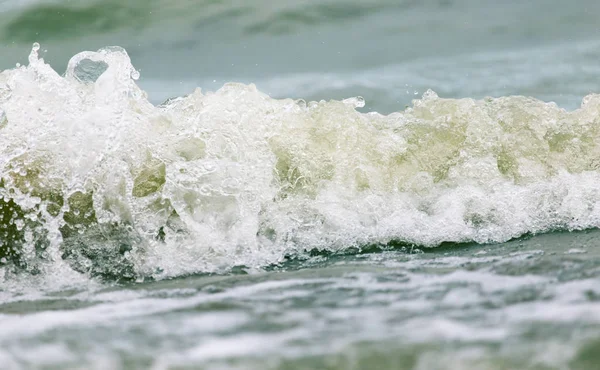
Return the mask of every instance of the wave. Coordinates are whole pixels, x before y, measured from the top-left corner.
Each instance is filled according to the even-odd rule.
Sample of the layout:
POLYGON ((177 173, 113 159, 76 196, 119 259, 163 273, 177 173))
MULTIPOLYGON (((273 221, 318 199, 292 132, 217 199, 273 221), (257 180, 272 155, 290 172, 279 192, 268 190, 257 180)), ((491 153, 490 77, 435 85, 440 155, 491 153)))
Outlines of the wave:
POLYGON ((442 99, 430 90, 404 111, 385 115, 356 111, 365 104, 361 97, 337 101, 307 102, 300 100, 270 98, 251 85, 228 83, 216 92, 201 93, 200 88, 186 96, 171 99, 156 107, 135 82, 139 77, 124 49, 113 47, 74 55, 62 77, 38 56, 39 45, 35 44, 27 65, 0 72, 0 256, 5 264, 36 273, 55 267, 116 279, 159 278, 202 272, 223 272, 235 266, 262 267, 312 249, 333 252, 369 245, 401 242, 430 248, 445 242, 503 242, 527 233, 600 227, 600 124, 600 95, 586 95, 580 109, 569 111, 532 98, 517 96, 482 99, 442 99))

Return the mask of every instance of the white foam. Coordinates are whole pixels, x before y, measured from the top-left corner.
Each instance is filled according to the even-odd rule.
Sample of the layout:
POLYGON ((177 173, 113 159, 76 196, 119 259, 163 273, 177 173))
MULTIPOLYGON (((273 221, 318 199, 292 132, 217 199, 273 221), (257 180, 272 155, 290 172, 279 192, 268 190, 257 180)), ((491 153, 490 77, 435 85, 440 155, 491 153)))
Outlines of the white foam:
POLYGON ((227 84, 215 93, 202 94, 200 90, 162 106, 153 106, 132 77, 138 77, 125 51, 116 47, 78 54, 70 61, 65 78, 58 75, 32 51, 29 66, 0 72, 0 107, 8 121, 0 129, 0 176, 5 183, 0 195, 17 203, 31 221, 9 220, 23 225, 25 258, 31 261, 40 258, 35 252, 36 238, 48 239, 46 263, 67 270, 69 266, 106 271, 131 264, 134 275, 161 277, 200 272, 223 271, 239 264, 254 268, 283 260, 283 256, 315 248, 333 250, 397 240, 431 247, 443 242, 502 242, 521 235, 559 229, 582 229, 600 226, 599 162, 600 158, 600 131, 597 126, 600 95, 587 96, 581 109, 569 112, 530 98, 508 97, 480 101, 443 99, 429 91, 408 110, 387 116, 357 113, 355 100, 307 103, 272 99, 251 85, 227 84), (110 262, 86 257, 83 244, 105 251, 110 262), (62 261, 65 245, 72 245, 68 264, 62 261), (131 246, 127 252, 117 253, 124 243, 131 246), (67 234, 64 227, 80 230, 67 234))

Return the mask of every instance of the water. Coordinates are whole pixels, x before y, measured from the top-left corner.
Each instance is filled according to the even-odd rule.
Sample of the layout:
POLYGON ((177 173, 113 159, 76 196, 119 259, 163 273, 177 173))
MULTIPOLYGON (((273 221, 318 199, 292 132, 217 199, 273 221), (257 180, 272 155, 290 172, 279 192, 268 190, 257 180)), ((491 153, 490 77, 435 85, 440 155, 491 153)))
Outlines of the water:
POLYGON ((600 223, 600 108, 598 56, 597 2, 387 1, 202 2, 140 1, 0 1, 0 192, 0 368, 303 369, 595 369, 600 328, 598 227, 600 223))

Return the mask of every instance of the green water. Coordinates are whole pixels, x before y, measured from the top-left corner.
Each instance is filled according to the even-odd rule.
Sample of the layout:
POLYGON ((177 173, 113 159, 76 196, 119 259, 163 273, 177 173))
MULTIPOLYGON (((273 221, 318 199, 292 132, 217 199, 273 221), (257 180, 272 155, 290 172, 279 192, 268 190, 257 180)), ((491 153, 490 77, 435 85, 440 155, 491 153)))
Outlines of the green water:
POLYGON ((517 240, 500 245, 449 245, 434 251, 400 250, 326 257, 319 255, 272 266, 267 271, 239 272, 226 275, 189 276, 170 280, 132 285, 94 284, 54 293, 31 292, 7 299, 0 307, 3 321, 2 348, 10 366, 57 368, 126 368, 355 369, 592 369, 599 358, 597 354, 599 320, 597 302, 600 295, 596 282, 600 271, 600 255, 595 251, 598 232, 561 233, 517 240))
POLYGON ((437 0, 417 1, 196 1, 0 1, 0 369, 538 369, 575 370, 600 368, 600 207, 599 136, 600 112, 598 2, 437 0))
POLYGON ((134 1, 40 1, 38 6, 25 6, 33 1, 3 1, 5 11, 0 14, 0 68, 13 67, 16 62, 24 63, 32 42, 41 42, 46 60, 62 73, 69 58, 82 50, 96 50, 107 45, 118 45, 125 48, 142 74, 140 83, 155 103, 190 92, 197 87, 214 90, 231 81, 257 84, 259 89, 276 97, 291 97, 309 100, 340 99, 361 94, 368 103, 366 109, 384 112, 398 111, 430 88, 442 96, 482 98, 488 96, 525 95, 556 102, 568 108, 577 108, 583 95, 596 91, 598 49, 597 21, 598 3, 590 0, 579 0, 573 4, 555 0, 484 2, 474 0, 450 1, 443 0, 409 1, 372 0, 364 2, 345 0, 314 1, 306 0, 277 3, 270 1, 187 1, 174 3, 168 0, 134 1))

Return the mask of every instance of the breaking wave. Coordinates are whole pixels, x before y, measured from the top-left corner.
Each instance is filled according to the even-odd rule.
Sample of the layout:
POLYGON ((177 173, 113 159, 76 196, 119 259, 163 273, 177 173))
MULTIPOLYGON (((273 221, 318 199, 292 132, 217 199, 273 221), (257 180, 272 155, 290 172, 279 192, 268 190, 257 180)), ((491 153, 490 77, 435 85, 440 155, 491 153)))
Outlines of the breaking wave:
POLYGON ((63 77, 38 57, 39 45, 35 44, 27 65, 0 72, 0 257, 5 269, 42 273, 49 269, 68 269, 95 276, 123 279, 160 278, 200 272, 222 272, 241 265, 256 269, 311 250, 338 252, 352 248, 398 242, 431 248, 444 242, 503 242, 527 233, 594 228, 600 226, 600 95, 585 96, 580 110, 568 111, 532 98, 517 96, 482 99, 442 99, 430 90, 405 111, 386 115, 356 111, 365 104, 361 98, 314 102, 271 98, 251 85, 228 83, 216 92, 203 93, 199 90, 154 106, 135 82, 139 77, 124 49, 115 46, 73 56, 63 77))

